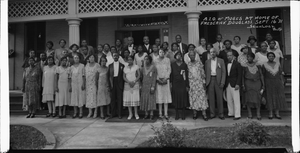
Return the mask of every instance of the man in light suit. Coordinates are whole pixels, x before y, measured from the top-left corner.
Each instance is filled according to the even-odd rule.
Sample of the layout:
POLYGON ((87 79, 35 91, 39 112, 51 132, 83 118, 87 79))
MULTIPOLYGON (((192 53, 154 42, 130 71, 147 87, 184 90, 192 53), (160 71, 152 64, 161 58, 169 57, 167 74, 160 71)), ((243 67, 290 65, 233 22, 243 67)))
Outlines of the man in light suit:
POLYGON ((225 84, 226 74, 226 70, 225 65, 223 59, 216 57, 217 51, 213 48, 210 50, 211 58, 205 62, 206 81, 206 85, 208 89, 208 94, 210 111, 210 115, 211 119, 216 117, 215 110, 215 99, 217 100, 218 114, 220 115, 218 115, 221 120, 224 120, 223 105, 223 99, 222 95, 223 91, 223 88, 225 84))
POLYGON ((227 98, 228 114, 229 117, 234 117, 234 120, 237 120, 241 118, 240 98, 240 92, 239 90, 241 85, 242 75, 242 68, 240 64, 233 58, 233 51, 228 51, 227 54, 228 61, 226 64, 226 71, 227 77, 225 85, 227 98))
POLYGON ((215 48, 217 52, 217 56, 221 50, 225 49, 225 47, 222 41, 222 35, 220 34, 218 34, 216 38, 216 40, 217 42, 213 44, 213 48, 215 48))
POLYGON ((175 40, 176 38, 176 42, 178 45, 178 50, 182 53, 183 57, 185 53, 186 54, 188 51, 188 46, 180 41, 182 41, 181 35, 176 35, 175 40))
POLYGON ((124 83, 123 76, 123 72, 124 66, 123 64, 119 62, 119 54, 115 52, 113 55, 114 62, 109 65, 107 74, 109 81, 109 86, 111 93, 111 118, 118 115, 118 116, 121 120, 122 116, 123 96, 124 83))

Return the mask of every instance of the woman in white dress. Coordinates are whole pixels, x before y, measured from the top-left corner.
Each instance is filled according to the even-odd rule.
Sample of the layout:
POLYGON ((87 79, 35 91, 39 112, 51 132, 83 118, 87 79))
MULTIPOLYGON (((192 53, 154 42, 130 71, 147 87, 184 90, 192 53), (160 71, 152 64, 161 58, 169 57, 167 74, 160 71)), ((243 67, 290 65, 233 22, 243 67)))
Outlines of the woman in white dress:
POLYGON ((143 64, 143 60, 146 55, 147 57, 147 53, 144 52, 143 49, 142 45, 138 45, 137 49, 138 53, 136 55, 135 53, 134 60, 134 64, 138 66, 140 68, 142 68, 143 64))
POLYGON ((284 60, 283 60, 284 58, 281 50, 279 49, 281 48, 276 48, 276 42, 275 40, 271 40, 269 44, 269 48, 267 50, 268 52, 272 52, 276 55, 275 56, 274 62, 279 63, 280 63, 280 64, 283 69, 283 64, 284 60))
POLYGON ((44 66, 43 69, 43 75, 42 82, 43 90, 42 97, 43 97, 42 101, 43 103, 47 103, 49 112, 46 116, 46 117, 50 117, 52 114, 52 118, 56 116, 55 111, 54 94, 55 96, 55 86, 56 66, 54 62, 54 56, 49 56, 47 60, 48 64, 49 65, 44 66))
POLYGON ((69 87, 71 94, 71 101, 70 106, 72 106, 74 107, 74 111, 73 118, 76 118, 78 111, 77 113, 77 108, 79 108, 79 118, 82 118, 83 110, 83 105, 85 105, 85 93, 86 95, 85 88, 85 69, 83 64, 81 63, 78 55, 74 55, 76 56, 73 56, 74 62, 70 69, 70 75, 69 77, 71 82, 69 85, 71 86, 69 87))
POLYGON ((199 46, 194 50, 201 56, 206 50, 206 39, 202 37, 201 39, 200 37, 200 46, 199 46))
POLYGON ((241 37, 239 36, 235 36, 233 40, 234 44, 230 47, 235 50, 239 53, 239 55, 243 54, 244 53, 240 50, 245 46, 247 45, 245 45, 240 43, 241 39, 241 37))
POLYGON ((152 48, 153 52, 149 55, 152 57, 153 61, 154 61, 159 58, 159 49, 157 45, 155 43, 153 46, 152 44, 152 48))
POLYGON ((164 103, 164 115, 167 120, 168 118, 168 104, 172 102, 169 79, 170 79, 171 69, 170 59, 165 57, 165 52, 162 50, 160 50, 159 53, 159 58, 154 62, 157 69, 157 88, 156 93, 157 95, 156 100, 157 98, 156 103, 159 104, 159 118, 161 119, 163 118, 162 113, 162 106, 164 103))
POLYGON ((65 109, 66 111, 66 106, 70 104, 70 95, 68 87, 69 87, 69 82, 68 80, 70 71, 70 67, 67 67, 67 57, 65 56, 61 58, 60 63, 61 61, 61 66, 57 67, 56 70, 57 79, 56 80, 56 93, 55 106, 58 106, 59 108, 59 118, 66 118, 65 109))
POLYGON ((262 42, 260 46, 260 52, 257 52, 255 55, 255 60, 253 61, 257 62, 258 65, 262 65, 263 63, 268 62, 267 53, 268 53, 267 50, 268 47, 266 43, 264 42, 262 42))
POLYGON ((129 113, 128 121, 129 120, 133 117, 132 111, 132 107, 134 107, 135 115, 135 117, 138 121, 139 117, 138 112, 137 113, 137 108, 140 104, 140 84, 139 86, 140 73, 139 66, 134 64, 133 63, 133 57, 131 56, 129 56, 128 61, 128 67, 127 65, 124 69, 123 78, 125 82, 124 87, 123 101, 123 105, 124 107, 128 107, 129 113))

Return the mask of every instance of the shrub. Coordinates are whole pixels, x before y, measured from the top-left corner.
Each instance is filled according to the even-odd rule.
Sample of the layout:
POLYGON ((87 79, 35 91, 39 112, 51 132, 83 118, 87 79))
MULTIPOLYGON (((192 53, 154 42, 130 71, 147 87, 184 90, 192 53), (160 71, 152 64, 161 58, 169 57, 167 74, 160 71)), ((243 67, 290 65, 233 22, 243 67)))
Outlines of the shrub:
POLYGON ((155 127, 152 125, 151 124, 152 128, 151 128, 154 132, 155 136, 149 139, 151 140, 159 147, 186 147, 185 143, 184 145, 185 138, 187 134, 187 130, 185 129, 180 130, 169 121, 165 122, 167 123, 163 122, 161 127, 155 127))
POLYGON ((235 126, 234 131, 237 138, 239 140, 242 142, 252 145, 266 145, 269 140, 270 142, 270 136, 266 131, 264 126, 260 123, 255 121, 247 120, 247 121, 239 123, 236 123, 235 126))

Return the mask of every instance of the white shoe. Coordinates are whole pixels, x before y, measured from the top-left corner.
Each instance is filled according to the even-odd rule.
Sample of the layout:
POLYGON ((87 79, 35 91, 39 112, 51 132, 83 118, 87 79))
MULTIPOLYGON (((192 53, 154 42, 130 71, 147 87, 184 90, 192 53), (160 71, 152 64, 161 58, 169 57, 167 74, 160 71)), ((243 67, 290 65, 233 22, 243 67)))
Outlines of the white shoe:
POLYGON ((131 120, 132 116, 130 116, 126 119, 131 120))
POLYGON ((140 119, 139 118, 139 116, 137 115, 135 115, 136 120, 140 119))

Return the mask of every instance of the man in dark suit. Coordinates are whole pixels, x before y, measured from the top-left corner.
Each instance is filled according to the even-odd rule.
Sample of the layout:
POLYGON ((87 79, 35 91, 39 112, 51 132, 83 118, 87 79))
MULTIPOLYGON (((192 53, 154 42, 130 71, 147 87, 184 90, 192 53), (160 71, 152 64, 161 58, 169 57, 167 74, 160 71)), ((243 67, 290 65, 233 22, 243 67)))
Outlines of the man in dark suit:
POLYGON ((210 112, 210 116, 211 118, 215 118, 215 99, 217 99, 217 103, 219 118, 224 121, 223 104, 223 99, 222 95, 223 91, 223 88, 225 84, 226 74, 226 70, 225 65, 223 60, 217 57, 216 56, 217 52, 213 47, 210 51, 211 57, 211 59, 208 59, 205 63, 206 81, 206 85, 208 88, 208 93, 210 112))
POLYGON ((180 41, 182 41, 181 35, 176 35, 175 40, 176 38, 176 43, 178 44, 178 48, 179 50, 182 54, 183 55, 188 52, 188 46, 180 41))
POLYGON ((149 37, 148 36, 144 36, 143 39, 144 44, 143 45, 143 52, 147 53, 149 56, 152 52, 152 47, 149 43, 149 37))
MULTIPOLYGON (((40 54, 40 58, 38 62, 37 61, 36 66, 38 66, 41 79, 40 77, 41 81, 43 77, 43 69, 45 65, 46 67, 47 63, 47 59, 46 54, 47 53, 43 52, 41 53, 40 54)), ((42 98, 43 88, 42 84, 40 84, 40 104, 41 108, 37 108, 39 109, 46 110, 47 106, 47 104, 42 102, 42 98)))
POLYGON ((111 118, 118 115, 118 116, 121 120, 122 116, 123 92, 124 86, 123 73, 124 65, 122 64, 118 61, 119 57, 119 54, 117 53, 113 53, 113 57, 114 61, 113 63, 109 65, 108 69, 108 73, 107 73, 109 81, 109 86, 111 93, 111 118))
POLYGON ((241 118, 240 98, 240 91, 239 91, 241 84, 242 73, 242 69, 241 65, 237 61, 233 59, 233 53, 232 51, 228 51, 227 54, 228 61, 226 64, 226 72, 227 76, 225 85, 226 89, 226 93, 228 110, 228 116, 230 117, 234 117, 234 120, 237 120, 241 118))
POLYGON ((128 37, 127 42, 129 44, 125 47, 124 47, 122 52, 123 54, 120 55, 123 57, 124 57, 124 52, 126 50, 128 50, 129 51, 131 56, 135 56, 134 55, 136 52, 136 46, 134 45, 134 41, 133 37, 128 37))
POLYGON ((227 40, 224 41, 225 49, 221 51, 220 50, 218 57, 224 60, 225 64, 226 63, 228 62, 227 53, 228 51, 232 51, 234 58, 234 60, 238 58, 239 54, 236 50, 232 49, 231 50, 232 42, 233 41, 227 40))

